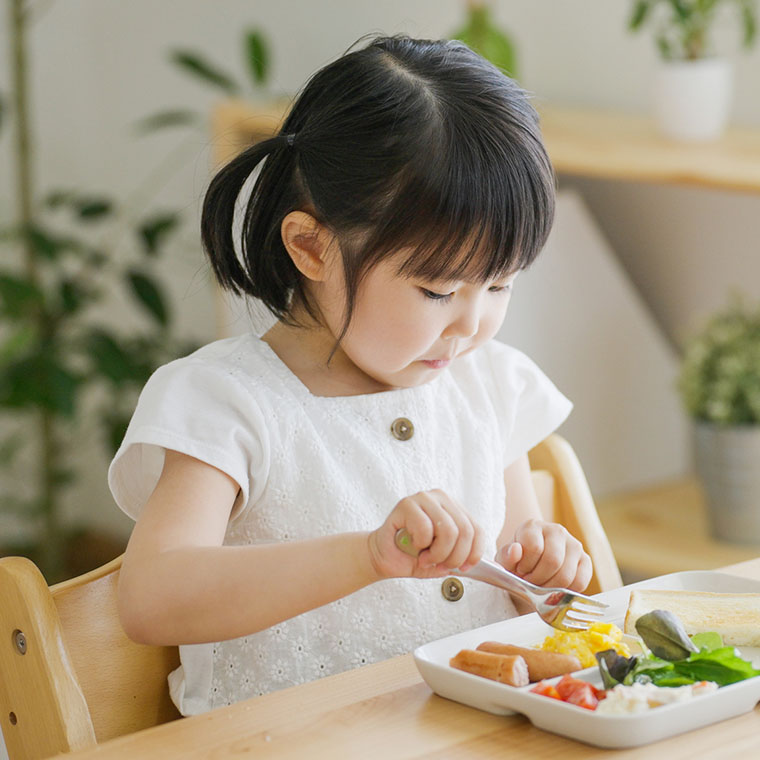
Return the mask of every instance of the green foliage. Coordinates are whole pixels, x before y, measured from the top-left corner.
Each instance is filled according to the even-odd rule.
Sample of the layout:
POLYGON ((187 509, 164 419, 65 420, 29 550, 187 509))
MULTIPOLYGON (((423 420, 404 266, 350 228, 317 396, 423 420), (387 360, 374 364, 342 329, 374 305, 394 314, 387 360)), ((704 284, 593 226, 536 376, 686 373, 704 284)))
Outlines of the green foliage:
POLYGON ((719 9, 730 4, 736 6, 742 30, 742 43, 745 48, 751 48, 756 38, 757 18, 757 0, 635 0, 628 22, 629 31, 638 31, 648 24, 654 25, 655 41, 663 60, 698 60, 711 55, 710 34, 716 22, 719 9), (657 11, 658 7, 662 7, 662 12, 657 11))
POLYGON ((265 38, 259 31, 250 30, 245 33, 244 42, 245 55, 247 66, 252 82, 256 85, 264 85, 268 79, 269 73, 269 61, 270 57, 269 52, 268 45, 265 38))
MULTIPOLYGON (((0 511, 23 518, 37 534, 28 550, 51 583, 61 579, 65 537, 59 514, 62 492, 79 477, 71 465, 68 437, 86 415, 95 415, 106 449, 112 454, 122 442, 138 393, 157 366, 196 348, 173 337, 172 311, 156 271, 161 259, 183 224, 177 211, 149 208, 150 194, 122 207, 109 197, 64 187, 37 193, 32 183, 30 114, 12 112, 7 103, 26 104, 28 97, 7 97, 0 95, 0 127, 5 127, 9 117, 19 118, 14 150, 16 194, 19 199, 19 219, 0 228, 0 430, 12 420, 19 430, 0 436, 0 470, 4 470, 5 493, 0 489, 0 511), (118 288, 142 318, 120 324, 107 318, 106 306, 118 288), (31 459, 18 453, 35 451, 31 459)), ((180 49, 171 58, 183 73, 230 95, 245 92, 235 79, 200 54, 180 49)), ((247 75, 255 88, 264 84, 269 72, 269 52, 262 33, 249 29, 243 38, 247 75)), ((206 125, 204 117, 185 109, 171 109, 142 120, 137 127, 142 134, 170 127, 206 125)), ((26 93, 25 45, 17 47, 11 73, 11 96, 26 93)), ((23 0, 10 0, 15 10, 10 34, 25 40, 23 0)), ((160 187, 160 176, 155 168, 148 179, 160 187)))
POLYGON ((493 21, 489 6, 485 3, 473 3, 469 5, 468 16, 463 27, 452 34, 452 39, 457 39, 463 42, 480 55, 484 57, 511 77, 517 77, 516 53, 513 42, 509 38, 493 21))
POLYGON ((188 73, 222 89, 229 95, 239 95, 240 88, 233 78, 207 61, 200 54, 182 50, 176 50, 171 53, 171 60, 188 73))
POLYGON ((760 424, 760 305, 753 309, 736 300, 731 306, 711 318, 701 332, 693 337, 686 345, 679 381, 679 389, 686 407, 690 414, 697 419, 724 425, 760 424))

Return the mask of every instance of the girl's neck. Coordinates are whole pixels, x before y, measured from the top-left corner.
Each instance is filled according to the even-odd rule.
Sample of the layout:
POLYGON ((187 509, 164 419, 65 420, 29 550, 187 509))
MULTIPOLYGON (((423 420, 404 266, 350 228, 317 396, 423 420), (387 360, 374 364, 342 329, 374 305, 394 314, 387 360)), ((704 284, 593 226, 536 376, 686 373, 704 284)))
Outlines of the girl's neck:
POLYGON ((335 349, 335 338, 329 330, 321 325, 293 326, 278 322, 261 337, 288 368, 313 395, 328 397, 363 395, 391 390, 389 386, 380 383, 355 365, 339 346, 335 349))

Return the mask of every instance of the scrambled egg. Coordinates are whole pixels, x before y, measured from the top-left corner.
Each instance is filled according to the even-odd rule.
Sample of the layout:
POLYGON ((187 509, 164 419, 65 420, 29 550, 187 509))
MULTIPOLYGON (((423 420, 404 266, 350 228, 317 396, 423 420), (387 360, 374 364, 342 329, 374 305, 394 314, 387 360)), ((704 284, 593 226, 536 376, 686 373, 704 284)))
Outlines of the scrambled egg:
POLYGON ((619 654, 626 657, 630 657, 630 650, 622 641, 623 631, 613 623, 594 622, 588 630, 579 632, 566 632, 558 631, 546 638, 540 648, 546 651, 564 654, 575 655, 579 660, 583 668, 590 667, 596 665, 595 653, 609 649, 613 649, 619 654))

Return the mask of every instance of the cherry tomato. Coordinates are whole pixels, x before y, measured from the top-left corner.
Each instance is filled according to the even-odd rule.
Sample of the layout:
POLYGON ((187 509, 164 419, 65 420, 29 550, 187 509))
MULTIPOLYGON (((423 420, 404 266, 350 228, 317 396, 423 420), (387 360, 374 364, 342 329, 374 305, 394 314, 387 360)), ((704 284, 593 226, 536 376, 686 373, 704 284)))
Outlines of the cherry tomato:
POLYGON ((545 681, 541 681, 529 690, 532 692, 541 695, 556 699, 561 700, 560 695, 555 686, 545 681))
POLYGON ((566 697, 565 701, 590 710, 595 710, 599 701, 594 692, 594 687, 587 683, 582 686, 576 686, 572 692, 566 697))

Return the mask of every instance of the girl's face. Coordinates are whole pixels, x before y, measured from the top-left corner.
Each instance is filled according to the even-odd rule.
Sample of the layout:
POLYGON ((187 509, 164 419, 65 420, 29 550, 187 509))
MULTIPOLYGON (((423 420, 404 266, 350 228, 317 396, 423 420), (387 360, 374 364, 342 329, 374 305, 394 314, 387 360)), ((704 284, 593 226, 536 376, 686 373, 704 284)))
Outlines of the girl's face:
MULTIPOLYGON (((334 358, 344 358, 384 388, 416 386, 433 379, 459 357, 473 350, 494 336, 503 323, 516 273, 488 283, 426 281, 397 275, 398 262, 391 257, 380 263, 366 274, 359 287, 351 323, 334 358)), ((319 289, 317 296, 324 320, 334 336, 340 334, 345 306, 342 267, 336 265, 319 289)))

